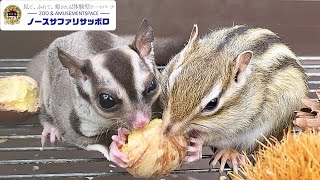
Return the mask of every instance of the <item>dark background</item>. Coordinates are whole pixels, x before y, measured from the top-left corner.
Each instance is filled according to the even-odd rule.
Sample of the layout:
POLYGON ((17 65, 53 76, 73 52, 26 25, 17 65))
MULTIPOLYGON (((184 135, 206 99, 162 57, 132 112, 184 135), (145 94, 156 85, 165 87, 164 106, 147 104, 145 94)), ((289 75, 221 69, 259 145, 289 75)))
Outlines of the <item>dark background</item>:
MULTIPOLYGON (((271 29, 279 34, 299 56, 315 56, 320 55, 320 1, 299 1, 285 0, 281 1, 271 0, 160 0, 117 0, 117 29, 113 32, 117 34, 134 34, 143 18, 148 18, 149 22, 154 28, 156 36, 177 36, 187 39, 194 23, 198 24, 201 34, 207 33, 211 29, 221 26, 231 26, 234 24, 254 24, 271 29)), ((54 32, 50 31, 22 32, 23 31, 11 32, 0 31, 0 59, 9 58, 30 58, 46 46, 57 37, 70 33, 58 31, 54 32)))

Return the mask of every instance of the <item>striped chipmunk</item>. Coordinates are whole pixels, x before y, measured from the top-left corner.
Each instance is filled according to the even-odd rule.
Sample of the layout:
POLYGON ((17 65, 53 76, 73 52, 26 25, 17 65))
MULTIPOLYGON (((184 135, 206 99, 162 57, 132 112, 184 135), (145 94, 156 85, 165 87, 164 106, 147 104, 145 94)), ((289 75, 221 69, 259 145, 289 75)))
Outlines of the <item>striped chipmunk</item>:
POLYGON ((163 64, 163 58, 169 58, 181 50, 184 42, 178 44, 171 40, 163 38, 154 38, 153 28, 144 20, 135 36, 120 36, 104 31, 81 31, 56 39, 50 46, 35 57, 28 66, 28 74, 40 83, 40 103, 41 107, 40 118, 41 123, 44 127, 41 140, 43 147, 49 135, 50 142, 54 143, 57 138, 87 150, 99 151, 108 159, 113 161, 119 165, 123 166, 117 157, 125 158, 119 151, 118 146, 128 131, 124 128, 119 128, 117 133, 117 127, 121 126, 131 129, 141 128, 149 122, 152 116, 151 109, 152 104, 158 97, 161 91, 161 86, 157 84, 160 74, 155 65, 155 58, 160 52, 163 64), (167 46, 171 47, 169 51, 167 46))
POLYGON ((257 140, 264 141, 264 137, 281 137, 283 130, 291 123, 295 116, 294 112, 302 107, 301 99, 307 97, 307 77, 293 52, 282 41, 277 35, 270 30, 246 25, 239 25, 228 28, 221 28, 199 38, 197 25, 194 25, 189 41, 185 48, 172 59, 163 72, 163 76, 161 81, 163 92, 159 97, 164 108, 163 117, 163 129, 166 134, 173 136, 184 131, 190 134, 190 146, 187 147, 188 155, 185 159, 186 163, 198 160, 202 157, 202 145, 208 145, 216 150, 209 163, 214 167, 217 161, 221 160, 220 171, 222 171, 227 161, 231 161, 234 172, 238 173, 239 163, 244 161, 243 152, 252 153, 258 146, 257 140))

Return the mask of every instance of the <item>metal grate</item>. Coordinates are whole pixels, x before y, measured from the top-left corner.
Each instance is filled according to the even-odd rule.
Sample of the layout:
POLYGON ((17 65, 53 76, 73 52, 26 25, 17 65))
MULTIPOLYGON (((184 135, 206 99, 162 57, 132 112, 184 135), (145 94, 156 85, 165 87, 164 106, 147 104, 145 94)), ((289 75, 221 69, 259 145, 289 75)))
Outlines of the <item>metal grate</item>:
MULTIPOLYGON (((55 147, 48 145, 42 148, 40 145, 40 136, 42 128, 36 119, 26 121, 23 125, 5 126, 0 124, 0 179, 31 179, 38 178, 42 179, 53 178, 63 178, 104 179, 108 176, 108 179, 135 179, 124 170, 115 166, 104 158, 97 152, 90 152, 58 142, 55 147)), ((178 170, 174 171, 169 175, 162 178, 163 179, 212 179, 219 176, 218 168, 211 169, 208 165, 210 155, 203 155, 203 159, 198 162, 183 166, 178 170)), ((315 100, 317 97, 315 93, 320 84, 320 57, 310 56, 299 57, 302 66, 306 69, 309 78, 309 97, 315 100)), ((26 65, 30 59, 0 59, 0 76, 5 76, 17 74, 25 74, 26 65)), ((213 154, 207 146, 204 150, 204 154, 213 154)), ((230 167, 223 170, 227 172, 231 171, 230 167)), ((157 67, 161 69, 164 67, 157 67)))
MULTIPOLYGON (((39 178, 66 178, 70 177, 85 178, 92 178, 113 177, 127 179, 135 179, 122 169, 118 168, 108 161, 97 152, 88 152, 79 148, 60 143, 53 147, 40 147, 40 138, 41 124, 35 123, 31 125, 29 124, 12 127, 0 126, 0 140, 8 140, 2 144, 0 141, 0 179, 39 178), (65 166, 64 170, 59 169, 52 172, 45 168, 56 168, 56 165, 65 166), (10 168, 21 169, 24 173, 15 172, 15 170, 10 168), (35 168, 44 169, 38 173, 38 170, 34 170, 35 168), (79 168, 76 166, 82 164, 79 168), (96 168, 91 166, 100 166, 96 168)), ((207 163, 211 155, 203 155, 203 161, 197 165, 188 165, 178 170, 172 172, 168 177, 163 177, 166 179, 173 179, 189 177, 204 179, 198 174, 204 174, 209 178, 211 173, 217 176, 218 174, 218 168, 210 169, 207 163)), ((225 168, 226 172, 232 170, 229 168, 225 168)), ((210 153, 209 149, 206 150, 210 153)))

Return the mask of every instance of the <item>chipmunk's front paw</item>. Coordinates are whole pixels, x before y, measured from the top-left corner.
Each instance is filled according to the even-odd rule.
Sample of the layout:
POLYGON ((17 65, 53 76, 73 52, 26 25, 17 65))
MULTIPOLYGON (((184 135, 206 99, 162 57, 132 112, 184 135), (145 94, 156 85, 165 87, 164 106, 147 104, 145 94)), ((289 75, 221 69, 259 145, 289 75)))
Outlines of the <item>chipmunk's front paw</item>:
POLYGON ((61 140, 62 139, 60 134, 56 128, 52 125, 48 123, 47 123, 43 125, 43 130, 41 136, 41 143, 42 147, 44 146, 47 140, 48 135, 50 135, 50 141, 52 145, 53 143, 53 146, 57 138, 60 142, 61 140))
POLYGON ((220 170, 222 173, 225 166, 225 165, 228 160, 231 161, 233 167, 233 171, 237 174, 238 174, 238 169, 242 166, 239 166, 245 162, 245 156, 237 151, 235 150, 223 149, 219 149, 211 158, 209 164, 210 166, 211 164, 213 168, 215 166, 219 159, 221 159, 220 170), (240 165, 239 163, 240 161, 240 165))
POLYGON ((119 166, 123 168, 126 168, 127 166, 128 159, 127 155, 121 152, 120 149, 126 142, 127 138, 128 138, 129 132, 128 130, 123 128, 119 128, 118 131, 118 135, 113 135, 112 138, 113 141, 110 146, 110 160, 117 164, 119 166))
POLYGON ((203 139, 199 137, 195 138, 194 137, 190 137, 190 146, 187 146, 186 149, 187 153, 188 151, 188 156, 185 157, 184 162, 188 163, 196 161, 202 158, 202 151, 203 143, 204 143, 203 139))

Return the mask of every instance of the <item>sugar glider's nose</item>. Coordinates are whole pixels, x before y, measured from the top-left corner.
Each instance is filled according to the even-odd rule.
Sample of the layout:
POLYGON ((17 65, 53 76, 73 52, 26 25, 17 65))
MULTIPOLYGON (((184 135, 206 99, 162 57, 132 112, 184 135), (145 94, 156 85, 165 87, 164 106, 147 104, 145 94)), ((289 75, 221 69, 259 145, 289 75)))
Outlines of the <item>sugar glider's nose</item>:
POLYGON ((142 128, 150 122, 150 119, 147 114, 142 111, 136 111, 133 116, 132 122, 133 128, 133 129, 137 129, 142 128))

